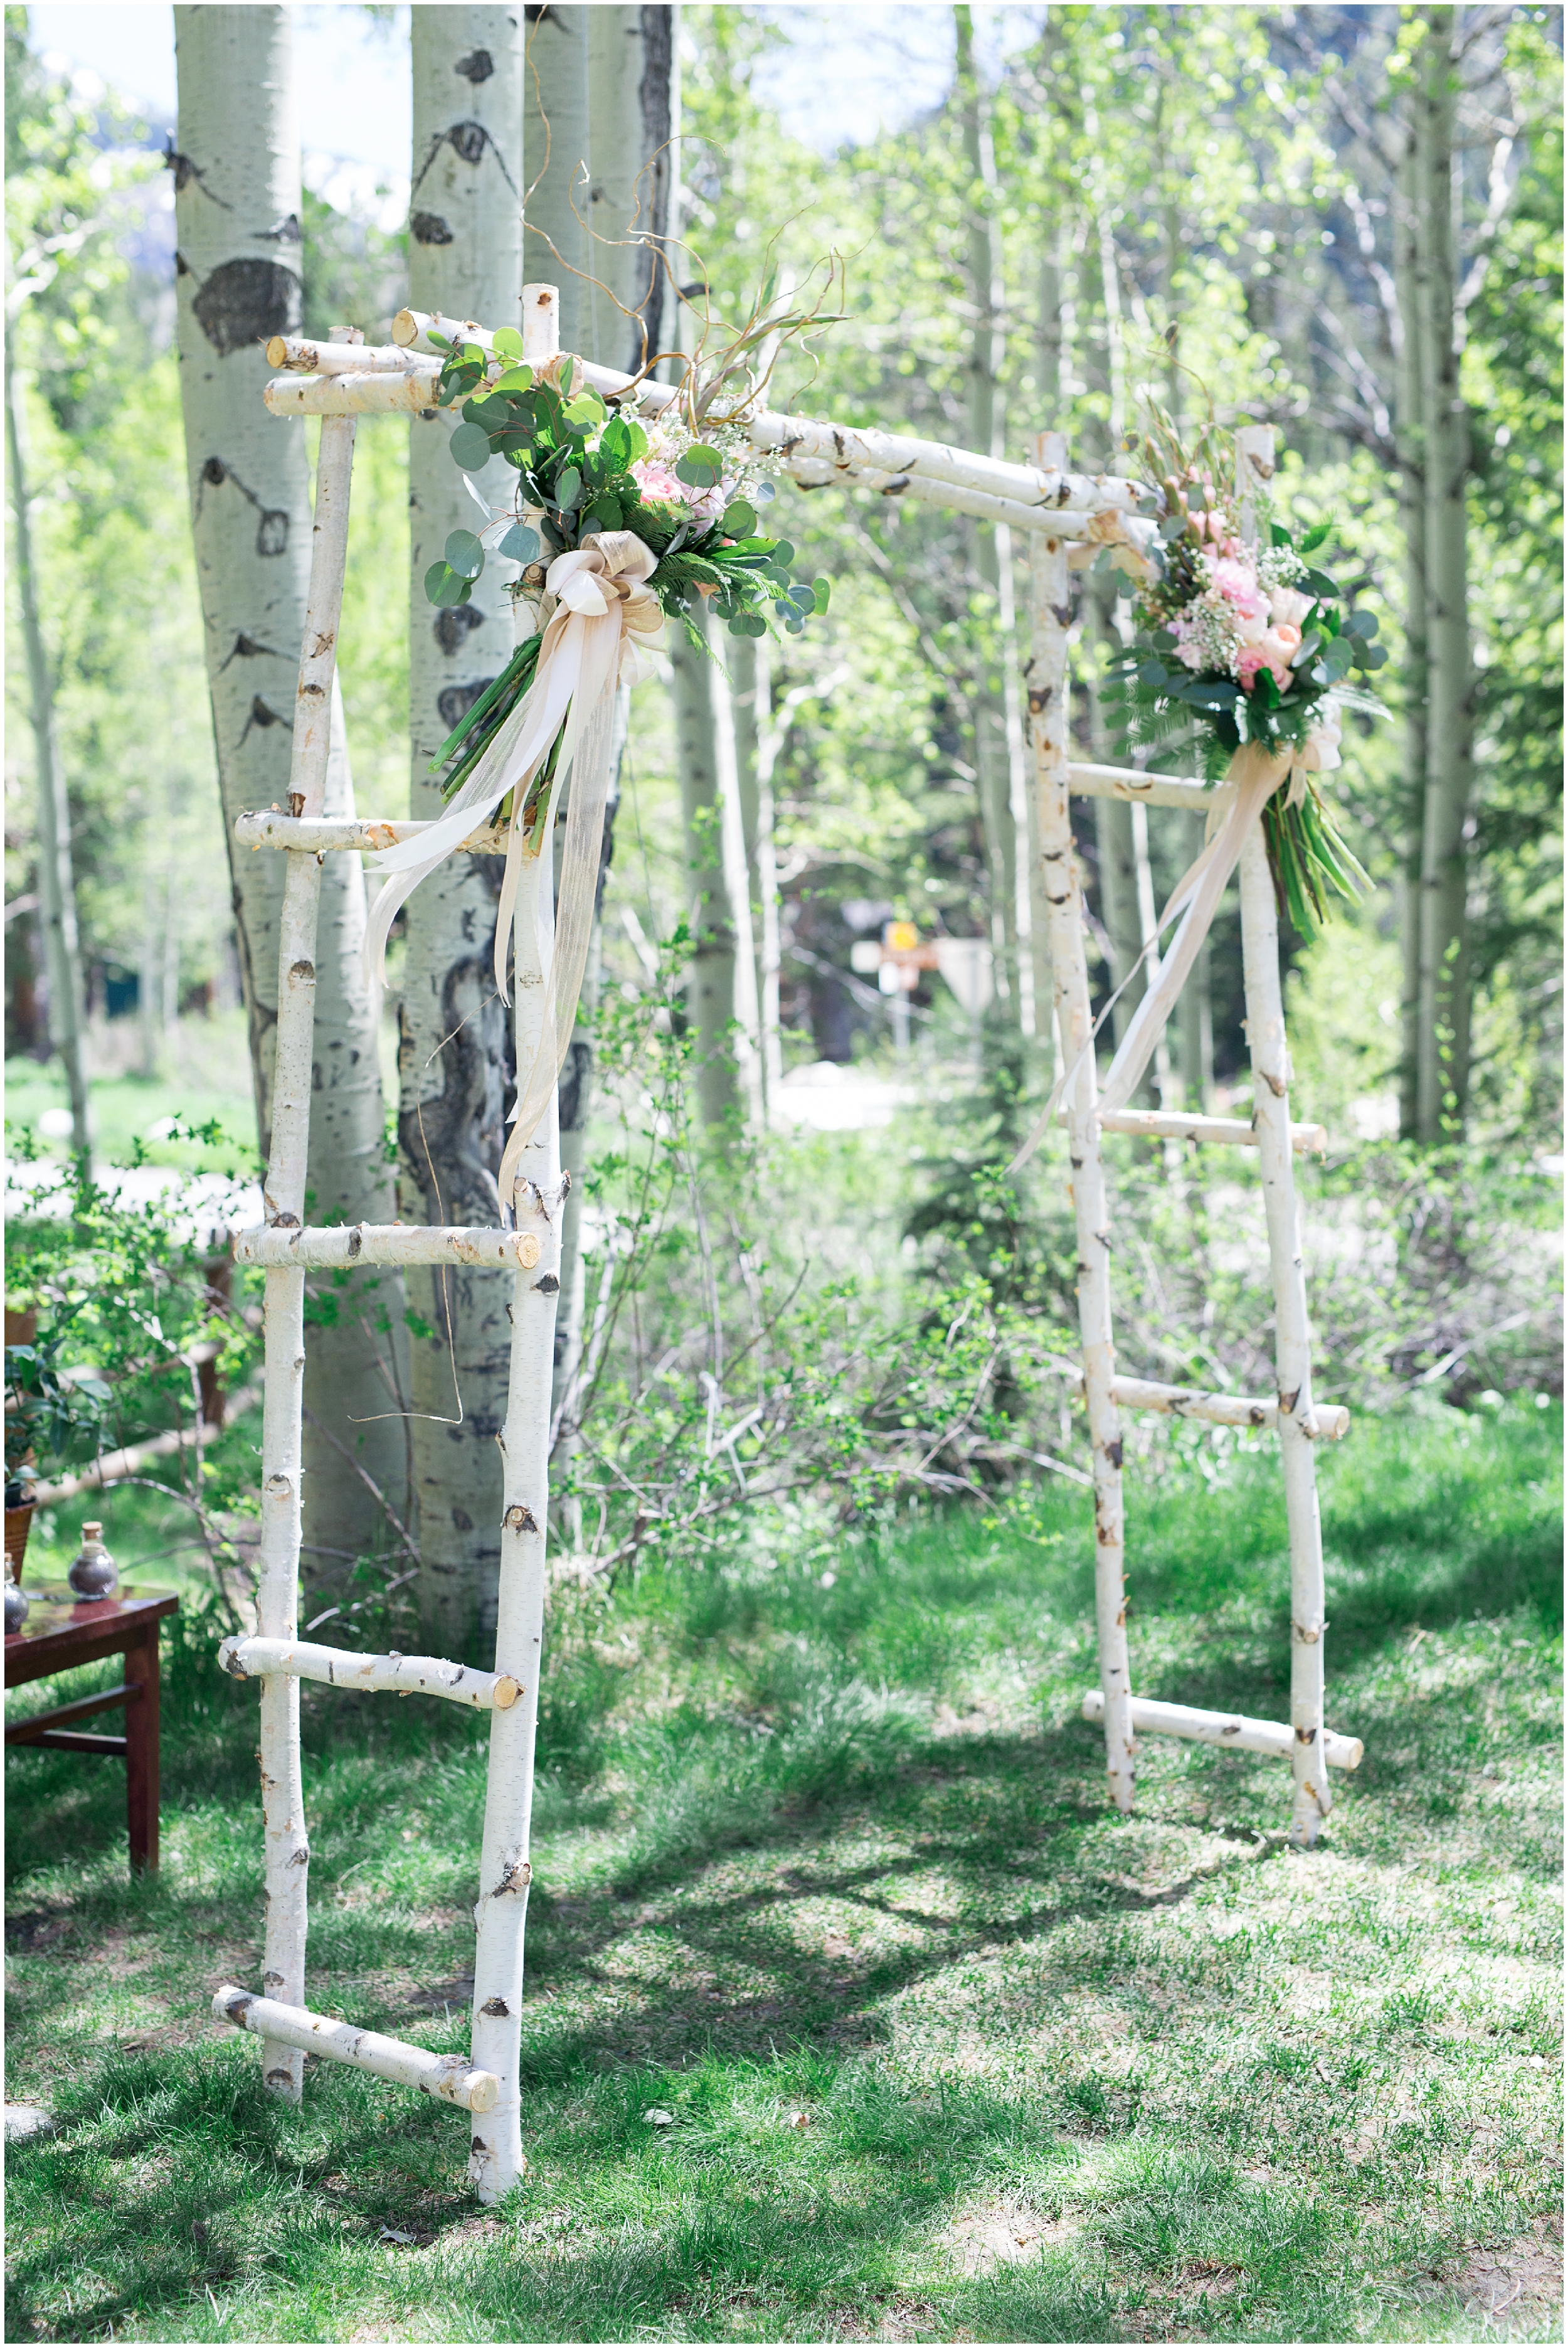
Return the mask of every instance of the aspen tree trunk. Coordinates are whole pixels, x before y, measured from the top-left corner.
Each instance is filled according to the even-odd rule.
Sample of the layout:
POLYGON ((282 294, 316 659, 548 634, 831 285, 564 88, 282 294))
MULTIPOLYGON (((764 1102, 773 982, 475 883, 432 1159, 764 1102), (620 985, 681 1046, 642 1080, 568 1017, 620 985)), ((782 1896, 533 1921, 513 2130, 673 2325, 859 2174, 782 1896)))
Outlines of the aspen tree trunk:
MULTIPOLYGON (((1065 221, 1058 224, 1041 270, 1040 307, 1036 343, 1036 374, 1041 414, 1053 420, 1064 412, 1064 386, 1070 369, 1074 309, 1070 284, 1071 240, 1065 221)), ((1050 923, 1042 862, 1038 792, 1028 789, 1026 828, 1030 915, 1030 952, 1037 1032, 1052 1039, 1060 1074, 1060 1045, 1056 1031, 1055 994, 1050 954, 1050 923)))
MULTIPOLYGON (((748 1003, 741 1004, 757 1050, 757 1107, 761 1120, 765 1123, 772 1104, 765 1030, 764 949, 765 922, 762 898, 759 787, 763 734, 771 718, 771 641, 765 637, 745 644, 738 642, 730 657, 734 681, 731 695, 735 750, 740 844, 737 873, 743 873, 745 895, 744 919, 741 925, 749 947, 752 972, 748 1003)), ((769 791, 769 859, 772 862, 772 795, 769 791)))
POLYGON ((781 1008, 782 932, 776 845, 774 776, 784 732, 772 709, 772 650, 767 639, 757 640, 753 713, 756 728, 756 830, 755 864, 758 912, 759 1020, 765 1113, 775 1114, 783 1081, 781 1008))
MULTIPOLYGON (((987 99, 974 57, 972 12, 968 5, 954 8, 957 53, 956 81, 968 177, 968 291, 973 323, 968 366, 968 446, 979 454, 994 456, 1001 452, 997 378, 1003 353, 1001 257, 994 153, 987 99)), ((1024 801, 1024 779, 1010 773, 1003 705, 989 659, 982 653, 977 657, 974 715, 975 762, 990 881, 991 932, 999 994, 1018 994, 1020 976, 1014 808, 1024 801)), ((971 555, 988 608, 998 594, 1000 562, 997 531, 977 521, 969 526, 971 555)), ((1004 667, 1011 664, 1015 648, 1005 643, 999 651, 1004 667)))
POLYGON ((592 177, 589 214, 591 273, 600 282, 591 292, 589 355, 599 364, 636 372, 641 364, 641 335, 632 316, 647 290, 647 255, 632 240, 646 231, 649 181, 641 176, 645 160, 641 91, 644 68, 643 9, 606 1, 588 10, 588 79, 592 177))
POLYGON ((599 359, 606 355, 591 349, 596 297, 589 279, 600 272, 588 231, 593 207, 589 156, 589 8, 582 5, 552 5, 529 12, 523 77, 523 146, 529 182, 525 214, 522 273, 525 281, 555 283, 559 288, 561 349, 599 359))
POLYGON ((84 990, 77 928, 67 793, 58 747, 52 674, 42 630, 32 544, 22 379, 13 366, 8 340, 5 362, 6 424, 14 525, 14 555, 28 669, 37 796, 39 895, 49 996, 49 1034, 65 1068, 71 1110, 73 1155, 91 1171, 92 1123, 83 1048, 84 990))
POLYGON ((629 368, 633 373, 674 338, 674 324, 666 296, 667 276, 655 250, 679 233, 678 169, 681 92, 678 39, 681 17, 680 0, 641 6, 642 72, 639 91, 642 119, 643 205, 639 230, 653 241, 640 256, 636 280, 638 324, 630 336, 629 368))
POLYGON ((1459 383, 1454 194, 1458 67, 1452 54, 1458 12, 1447 5, 1426 9, 1419 106, 1421 139, 1420 231, 1429 260, 1423 274, 1422 389, 1426 413, 1425 492, 1429 700, 1426 788, 1423 810, 1418 1027, 1417 1137, 1430 1144, 1463 1122, 1469 1071, 1468 832, 1473 779, 1472 674, 1468 610, 1467 488, 1470 465, 1470 420, 1459 383))
MULTIPOLYGON (((400 1042, 399 1207, 405 1221, 495 1225, 500 1210, 495 1179, 505 1141, 505 1096, 512 1079, 505 1010, 496 996, 492 963, 501 865, 494 857, 456 854, 409 899, 400 1042)), ((414 131, 409 280, 413 304, 498 325, 518 319, 521 287, 523 44, 518 13, 501 6, 417 7, 413 17, 414 131)), ((408 1274, 411 1300, 424 1325, 412 1348, 414 1497, 420 1529, 422 1624, 433 1651, 462 1659, 489 1643, 501 1550, 502 1465, 495 1438, 503 1422, 510 1341, 508 1282, 468 1268, 408 1274)), ((414 420, 411 428, 410 707, 412 759, 410 815, 434 818, 442 808, 428 763, 459 717, 511 655, 513 614, 500 564, 489 562, 468 604, 437 612, 425 600, 423 579, 453 530, 476 528, 480 518, 446 446, 455 419, 451 413, 414 420)), ((514 494, 516 474, 497 459, 476 481, 495 505, 514 494)))
MULTIPOLYGON (((707 1128, 723 1128, 736 1117, 740 1105, 739 1074, 732 1031, 734 1023, 736 939, 724 865, 723 817, 712 664, 707 654, 673 629, 671 651, 684 829, 690 870, 687 896, 694 946, 686 996, 694 1043, 700 1117, 707 1128)), ((707 631, 706 609, 698 615, 697 625, 707 631)))
MULTIPOLYGON (((299 151, 289 10, 264 5, 177 7, 175 16, 179 107, 176 183, 178 345, 198 581, 261 1144, 270 1156, 277 1011, 277 949, 286 859, 237 850, 231 827, 240 811, 287 802, 295 683, 305 615, 313 525, 306 445, 302 427, 269 417, 262 404, 268 336, 298 331, 301 316, 299 151)), ((399 1422, 402 1289, 395 1273, 355 1272, 332 1292, 336 1319, 313 1327, 305 1373, 304 1500, 306 1545, 353 1556, 385 1546, 386 1518, 343 1450, 401 1511, 406 1496, 406 1442, 399 1422)), ((307 1220, 382 1222, 393 1210, 377 1046, 378 1012, 360 971, 366 895, 359 859, 333 856, 323 870, 316 947, 312 1122, 305 1177, 307 1220)), ((323 812, 352 817, 354 798, 336 675, 323 812)))
MULTIPOLYGON (((596 281, 584 305, 589 355, 600 364, 618 365, 637 331, 630 314, 646 294, 646 255, 628 239, 647 183, 639 180, 643 158, 643 12, 638 8, 607 5, 573 13, 587 15, 588 122, 597 135, 590 196, 577 200, 589 224, 588 266, 596 281)), ((600 991, 603 888, 612 855, 620 781, 613 780, 605 813, 599 894, 573 1038, 558 1092, 561 1166, 570 1179, 560 1233, 561 1263, 551 1418, 559 1431, 550 1463, 555 1488, 566 1483, 577 1439, 577 1388, 582 1360, 586 1286, 580 1227, 594 1083, 593 1021, 600 991)), ((548 70, 571 54, 565 43, 550 42, 529 51, 548 106, 548 70)), ((622 687, 617 705, 616 777, 630 716, 630 693, 622 687)), ((574 1548, 581 1538, 576 1501, 566 1499, 564 1527, 574 1548)), ((537 94, 534 73, 525 70, 525 104, 537 94)))
POLYGON ((1402 125, 1402 144, 1396 174, 1393 252, 1399 327, 1395 376, 1395 406, 1399 510, 1404 545, 1404 612, 1406 647, 1403 685, 1403 779, 1405 819, 1401 843, 1399 911, 1402 960, 1399 1122, 1401 1136, 1412 1140, 1418 1129, 1420 994, 1421 847, 1428 755, 1428 715, 1425 418, 1422 370, 1422 255, 1419 231, 1421 144, 1413 104, 1402 125))

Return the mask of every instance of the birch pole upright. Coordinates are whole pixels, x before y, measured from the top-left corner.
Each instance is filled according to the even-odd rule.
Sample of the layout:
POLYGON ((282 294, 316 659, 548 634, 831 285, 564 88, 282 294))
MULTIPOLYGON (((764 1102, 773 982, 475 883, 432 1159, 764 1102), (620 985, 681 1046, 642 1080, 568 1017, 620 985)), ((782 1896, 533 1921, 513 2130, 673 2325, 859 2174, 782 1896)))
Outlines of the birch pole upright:
MULTIPOLYGON (((1325 1609, 1323 1551, 1314 1453, 1317 1432, 1311 1387, 1311 1339, 1295 1179, 1289 1094, 1290 1066, 1281 989, 1276 901, 1261 817, 1245 836, 1239 869, 1247 1041, 1254 1078, 1253 1124, 1257 1137, 1275 1301, 1277 1428, 1286 1502, 1291 1577, 1291 1705, 1294 1797, 1291 1839, 1300 1847, 1312 1847, 1332 1804, 1324 1747, 1325 1609)), ((1253 539, 1252 496, 1274 473, 1274 433, 1269 427, 1242 427, 1235 435, 1245 536, 1253 539)))
MULTIPOLYGON (((493 2205, 522 2175, 520 2031, 530 1859, 531 1812, 545 1610, 551 1404, 565 1185, 560 1166, 557 1097, 553 1089, 538 1126, 524 1149, 513 1199, 518 1227, 538 1239, 539 1258, 512 1283, 507 1413, 499 1444, 504 1468, 494 1671, 517 1682, 518 1702, 491 1715, 471 2024, 471 2061, 497 2077, 501 2089, 493 2109, 474 2116, 468 2174, 480 2200, 493 2205)), ((540 1047, 544 1030, 544 984, 555 928, 550 845, 524 860, 516 913, 514 963, 516 1056, 520 1082, 540 1047)), ((558 346, 555 305, 532 300, 542 288, 530 285, 524 309, 525 355, 532 364, 554 355, 558 346)), ((519 639, 538 620, 521 600, 516 618, 519 639)))
POLYGON ((91 1168, 92 1126, 84 1050, 85 1004, 71 849, 68 798, 56 732, 53 674, 43 633, 33 551, 22 378, 13 362, 10 323, 5 356, 6 427, 14 529, 14 558, 28 669, 38 823, 38 890, 49 996, 49 1039, 62 1058, 71 1111, 73 1155, 86 1170, 91 1168))
POLYGON ((1419 52, 1421 180, 1418 209, 1427 263, 1421 273, 1422 385, 1426 427, 1424 481, 1427 573, 1426 624, 1429 691, 1426 783, 1421 850, 1417 1125, 1419 1138, 1431 1144, 1463 1116, 1469 1081, 1468 826, 1473 785, 1473 678, 1468 609, 1467 492, 1471 463, 1469 412, 1460 386, 1454 208, 1459 64, 1454 51, 1457 11, 1447 5, 1424 9, 1426 31, 1419 52))
MULTIPOLYGON (((1031 540, 1031 653, 1026 680, 1031 725, 1039 829, 1061 1049, 1068 1068, 1079 1064, 1065 1101, 1077 1249, 1077 1282, 1084 1385, 1090 1425, 1095 1509, 1095 1593, 1107 1766, 1112 1800, 1125 1814, 1133 1800, 1134 1751, 1125 1622, 1124 1531, 1120 1421, 1112 1393, 1114 1361, 1109 1276, 1111 1240, 1097 1115, 1092 1024, 1069 793, 1067 632, 1071 619, 1066 542, 1040 532, 1031 540)), ((1066 470, 1067 444, 1059 433, 1042 433, 1036 439, 1036 464, 1066 470)))
POLYGON ((591 273, 599 282, 591 290, 589 355, 600 364, 636 372, 641 365, 641 337, 632 315, 646 292, 647 255, 633 240, 646 230, 648 182, 642 176, 645 159, 641 88, 644 69, 643 8, 605 0, 588 10, 588 109, 591 140, 591 186, 587 207, 591 273))
MULTIPOLYGON (((492 964, 501 869, 496 858, 457 853, 420 886, 408 901, 400 1042, 399 1203, 405 1221, 494 1225, 499 1212, 495 1174, 505 1143, 505 1096, 511 1078, 505 1013, 497 996, 492 964)), ((409 283, 415 306, 498 325, 518 322, 521 285, 523 42, 519 11, 499 6, 416 7, 413 16, 414 123, 409 283)), ((480 1272, 457 1268, 408 1274, 421 1327, 412 1349, 412 1452, 422 1563, 422 1626, 434 1652, 457 1656, 492 1627, 501 1543, 502 1467, 495 1439, 502 1426, 510 1337, 506 1284, 480 1272)), ((445 737, 511 654, 513 617, 504 566, 490 561, 467 604, 436 611, 425 598, 424 577, 453 530, 477 528, 479 515, 446 445, 456 417, 450 410, 412 421, 410 620, 411 816, 435 817, 443 804, 428 767, 445 737)), ((495 459, 475 484, 497 506, 514 493, 516 473, 495 459)))
MULTIPOLYGON (((261 1152, 270 1156, 277 1012, 277 943, 283 885, 279 859, 236 850, 231 826, 240 812, 284 802, 290 784, 294 669, 304 623, 313 528, 304 436, 271 419, 262 404, 268 336, 298 331, 301 311, 300 176, 290 13, 285 6, 178 6, 175 11, 179 125, 175 156, 177 335, 192 520, 208 672, 261 1152)), ((315 1328, 304 1386, 307 1538, 315 1548, 356 1554, 385 1543, 387 1519, 356 1465, 400 1514, 407 1480, 399 1370, 403 1292, 396 1273, 354 1272, 338 1296, 336 1320, 315 1328)), ((358 859, 334 856, 322 877, 312 1071, 314 1099, 305 1183, 318 1219, 381 1222, 391 1211, 375 1007, 360 970, 366 894, 358 859)), ((328 815, 354 814, 353 784, 335 668, 331 747, 323 788, 328 815)))

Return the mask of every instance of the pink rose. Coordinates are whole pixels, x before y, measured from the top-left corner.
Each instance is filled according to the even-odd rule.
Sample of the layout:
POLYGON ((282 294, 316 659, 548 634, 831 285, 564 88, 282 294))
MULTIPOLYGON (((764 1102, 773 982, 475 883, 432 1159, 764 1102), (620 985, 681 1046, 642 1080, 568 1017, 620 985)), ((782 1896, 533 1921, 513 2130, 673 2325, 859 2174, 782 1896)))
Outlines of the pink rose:
POLYGON ((1265 633, 1257 644, 1245 646, 1238 656, 1238 673, 1245 690, 1253 691, 1258 671, 1268 668, 1282 694, 1287 691, 1294 680, 1289 660, 1301 643, 1301 630, 1293 624, 1283 623, 1265 633))
POLYGON ((685 503, 685 491, 671 469, 654 458, 635 460, 629 469, 638 483, 646 500, 682 504, 685 503))
POLYGON ((1214 563, 1213 583, 1244 619, 1264 619, 1267 613, 1267 604, 1251 561, 1225 555, 1214 563))

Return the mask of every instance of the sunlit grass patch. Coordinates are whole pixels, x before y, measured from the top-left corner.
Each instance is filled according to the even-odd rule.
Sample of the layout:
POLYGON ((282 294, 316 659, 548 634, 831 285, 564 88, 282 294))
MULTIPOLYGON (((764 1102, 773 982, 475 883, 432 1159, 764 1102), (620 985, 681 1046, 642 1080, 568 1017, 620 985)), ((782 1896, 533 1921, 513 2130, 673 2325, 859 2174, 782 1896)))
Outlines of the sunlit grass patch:
MULTIPOLYGON (((152 1886, 126 1881, 118 1782, 56 1754, 12 1756, 12 2093, 50 2103, 57 2133, 11 2151, 12 2330, 50 2339, 959 2338, 1483 2338, 1489 2301, 1512 2290, 1514 2337, 1550 2333, 1559 1985, 1555 1413, 1495 1418, 1362 1426, 1324 1468, 1333 1718, 1368 1741, 1316 1854, 1286 1849, 1287 1777, 1275 1763, 1145 1738, 1136 1816, 1106 1812, 1099 1741, 1077 1710, 1093 1674, 1089 1528, 1075 1488, 1036 1495, 1026 1517, 921 1514, 845 1535, 831 1583, 790 1564, 650 1575, 607 1602, 562 1599, 545 1712, 524 2032, 526 2178, 496 2213, 467 2194, 462 2117, 318 2063, 296 2112, 261 2093, 253 2046, 210 2022, 211 1987, 258 1971, 261 1872, 252 1696, 220 1676, 194 1622, 169 1652, 164 1875, 152 1886)), ((313 2002, 437 2048, 465 2044, 484 1736, 446 1708, 319 1697, 308 1703, 313 2002)), ((1284 1536, 1273 1460, 1231 1448, 1212 1470, 1159 1457, 1132 1487, 1136 1683, 1278 1713, 1286 1699, 1284 1536)))

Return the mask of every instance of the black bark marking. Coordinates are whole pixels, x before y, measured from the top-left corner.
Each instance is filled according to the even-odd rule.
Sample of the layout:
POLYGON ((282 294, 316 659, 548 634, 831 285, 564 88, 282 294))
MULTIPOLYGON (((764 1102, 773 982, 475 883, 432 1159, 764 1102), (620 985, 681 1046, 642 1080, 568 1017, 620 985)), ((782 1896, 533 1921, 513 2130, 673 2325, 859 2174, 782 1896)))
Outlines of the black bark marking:
POLYGON ((548 1296, 553 1296, 559 1292, 560 1285, 559 1277, 553 1273, 546 1273, 534 1284, 536 1292, 548 1296))
POLYGON ((194 299, 193 311, 210 345, 223 357, 279 335, 298 334, 303 314, 300 275, 281 263, 254 257, 241 257, 220 265, 205 282, 194 299))
POLYGON ((411 202, 417 194, 443 144, 449 143, 461 160, 473 167, 479 165, 487 149, 493 154, 509 190, 516 198, 518 192, 494 139, 484 125, 470 119, 458 122, 433 137, 425 160, 410 189, 411 202))
POLYGON ((449 734, 495 681, 491 678, 483 678, 468 684, 447 685, 437 696, 436 707, 443 723, 449 734))
POLYGON ((189 156, 176 149, 172 132, 166 134, 166 146, 162 159, 164 167, 173 172, 177 195, 194 180, 203 193, 221 209, 232 211, 232 207, 206 187, 203 170, 189 156))
POLYGON ((460 1508, 455 1507, 451 1512, 452 1519, 455 1529, 461 1532, 467 1532, 473 1529, 473 1519, 460 1508))
MULTIPOLYGON (((261 656, 282 658, 285 656, 241 632, 237 635, 231 651, 220 664, 218 674, 221 675, 235 658, 250 658, 261 656)), ((220 460, 209 460, 215 464, 220 460)))
POLYGON ((241 747, 253 726, 264 730, 281 723, 292 732, 292 722, 272 708, 258 694, 253 697, 250 712, 236 747, 241 747))
POLYGON ((299 244, 302 242, 301 224, 297 214, 292 212, 282 217, 268 229, 259 232, 261 241, 299 244))
POLYGON ((1106 1446, 1106 1457, 1111 1466, 1118 1472, 1122 1470, 1123 1463, 1123 1443, 1120 1437, 1106 1446))
POLYGON ((490 78, 494 71, 493 60, 488 50, 477 47, 466 57, 458 60, 454 67, 454 71, 476 86, 490 78))
POLYGON ((508 2018, 510 2010, 503 1998, 496 1996, 486 2002, 480 2008, 481 2013, 493 2018, 508 2018))
POLYGON ((513 1504, 506 1512, 502 1521, 502 1529, 520 1532, 538 1533, 538 1528, 528 1509, 521 1504, 513 1504))
POLYGON ((423 246, 438 247, 448 245, 454 242, 453 232, 446 219, 437 213, 419 211, 410 215, 410 232, 415 241, 423 246))
POLYGON ((441 650, 448 658, 456 654, 467 633, 484 625, 483 615, 469 605, 459 605, 441 610, 436 615, 433 624, 435 636, 441 650))

